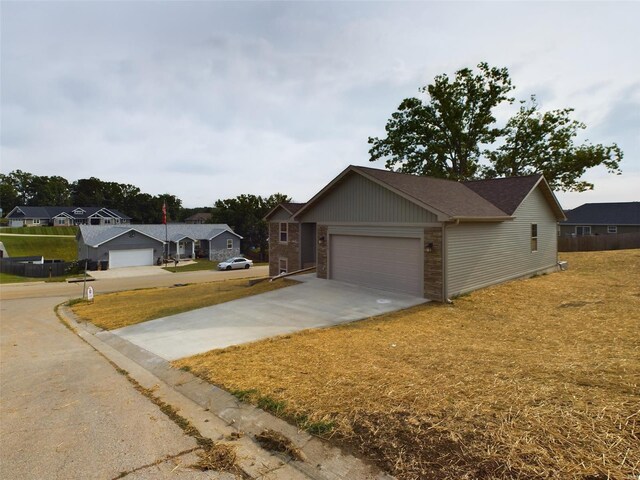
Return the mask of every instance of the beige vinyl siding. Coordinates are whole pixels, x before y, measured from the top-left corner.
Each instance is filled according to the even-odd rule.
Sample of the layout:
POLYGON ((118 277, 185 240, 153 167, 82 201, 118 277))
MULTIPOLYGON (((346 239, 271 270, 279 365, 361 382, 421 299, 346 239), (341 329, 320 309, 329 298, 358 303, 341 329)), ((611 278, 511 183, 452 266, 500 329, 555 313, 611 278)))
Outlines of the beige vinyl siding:
POLYGON ((383 223, 387 222, 396 223, 430 223, 438 221, 436 215, 427 211, 398 195, 357 174, 350 174, 334 187, 330 195, 326 196, 308 211, 303 213, 299 220, 303 222, 360 222, 383 223))
POLYGON ((531 193, 514 213, 515 220, 496 223, 461 223, 457 225, 446 225, 446 258, 447 296, 450 297, 489 285, 535 273, 555 265, 557 260, 557 232, 556 219, 542 192, 537 188, 531 193), (538 224, 537 252, 531 252, 531 224, 538 224))

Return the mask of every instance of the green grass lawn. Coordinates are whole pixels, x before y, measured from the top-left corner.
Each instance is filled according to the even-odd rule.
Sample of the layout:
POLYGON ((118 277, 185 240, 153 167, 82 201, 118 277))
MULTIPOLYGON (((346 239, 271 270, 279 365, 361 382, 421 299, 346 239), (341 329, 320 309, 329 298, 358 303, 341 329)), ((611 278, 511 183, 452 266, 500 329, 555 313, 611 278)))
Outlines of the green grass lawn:
POLYGON ((68 278, 75 275, 65 275, 57 277, 48 278, 30 277, 24 277, 0 272, 0 284, 20 283, 27 282, 35 282, 39 281, 50 282, 64 282, 68 278))
POLYGON ((36 278, 32 278, 19 276, 0 272, 0 284, 18 283, 36 281, 41 281, 44 279, 36 278))
POLYGON ((20 227, 18 228, 6 228, 0 229, 0 235, 4 233, 15 234, 42 235, 71 235, 75 236, 78 230, 78 227, 20 227))
POLYGON ((65 237, 61 237, 13 236, 2 235, 0 232, 0 239, 10 257, 33 256, 43 256, 47 259, 61 259, 67 261, 72 261, 77 259, 77 244, 75 238, 65 237))

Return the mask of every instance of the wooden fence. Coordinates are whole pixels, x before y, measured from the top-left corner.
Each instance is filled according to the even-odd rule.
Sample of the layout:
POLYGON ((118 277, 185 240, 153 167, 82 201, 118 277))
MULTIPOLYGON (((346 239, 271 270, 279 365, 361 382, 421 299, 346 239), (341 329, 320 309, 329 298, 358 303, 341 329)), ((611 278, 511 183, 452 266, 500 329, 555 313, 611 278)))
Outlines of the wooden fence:
POLYGON ((36 263, 23 263, 13 262, 10 258, 0 259, 0 272, 19 276, 37 278, 45 278, 65 275, 66 270, 70 263, 61 261, 45 260, 44 264, 36 263))
POLYGON ((585 251, 593 251, 631 249, 640 248, 640 232, 615 234, 579 236, 564 236, 558 237, 558 251, 562 252, 585 251))

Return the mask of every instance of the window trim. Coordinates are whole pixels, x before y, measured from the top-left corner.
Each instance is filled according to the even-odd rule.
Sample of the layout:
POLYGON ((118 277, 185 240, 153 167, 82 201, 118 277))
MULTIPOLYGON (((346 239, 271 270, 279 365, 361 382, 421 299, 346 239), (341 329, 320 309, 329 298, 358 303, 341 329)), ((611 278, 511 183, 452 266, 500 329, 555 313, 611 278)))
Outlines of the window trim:
POLYGON ((286 222, 280 222, 279 225, 279 243, 288 243, 288 223, 286 222), (283 231, 283 227, 284 225, 284 229, 283 231), (284 233, 284 238, 283 236, 284 233))
POLYGON ((288 259, 281 256, 278 260, 278 275, 285 273, 285 274, 288 273, 288 259), (282 264, 284 261, 284 269, 282 268, 282 264))
POLYGON ((32 219, 32 224, 35 225, 40 225, 41 223, 41 219, 37 218, 33 218, 35 219, 32 219))
POLYGON ((537 223, 533 223, 531 224, 530 233, 530 242, 531 252, 533 253, 538 251, 538 237, 539 239, 538 225, 537 223))
POLYGON ((591 235, 591 226, 583 225, 585 226, 581 225, 575 227, 575 234, 576 236, 580 236, 591 235), (578 232, 579 227, 581 230, 582 228, 582 232, 580 235, 578 232), (585 233, 585 229, 589 230, 588 231, 588 233, 585 233))
POLYGON ((233 239, 227 239, 227 249, 233 249, 233 239))
POLYGON ((617 229, 617 225, 608 225, 607 228, 607 233, 610 234, 616 234, 618 233, 617 229))

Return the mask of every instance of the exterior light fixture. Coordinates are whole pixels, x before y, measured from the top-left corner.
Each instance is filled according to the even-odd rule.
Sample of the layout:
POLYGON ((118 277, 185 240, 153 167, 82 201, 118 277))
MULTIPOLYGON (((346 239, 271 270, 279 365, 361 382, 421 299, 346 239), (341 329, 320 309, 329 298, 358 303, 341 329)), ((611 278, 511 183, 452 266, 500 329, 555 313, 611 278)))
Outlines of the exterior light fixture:
POLYGON ((429 253, 433 251, 434 247, 434 244, 431 242, 427 244, 425 248, 425 251, 429 253))

